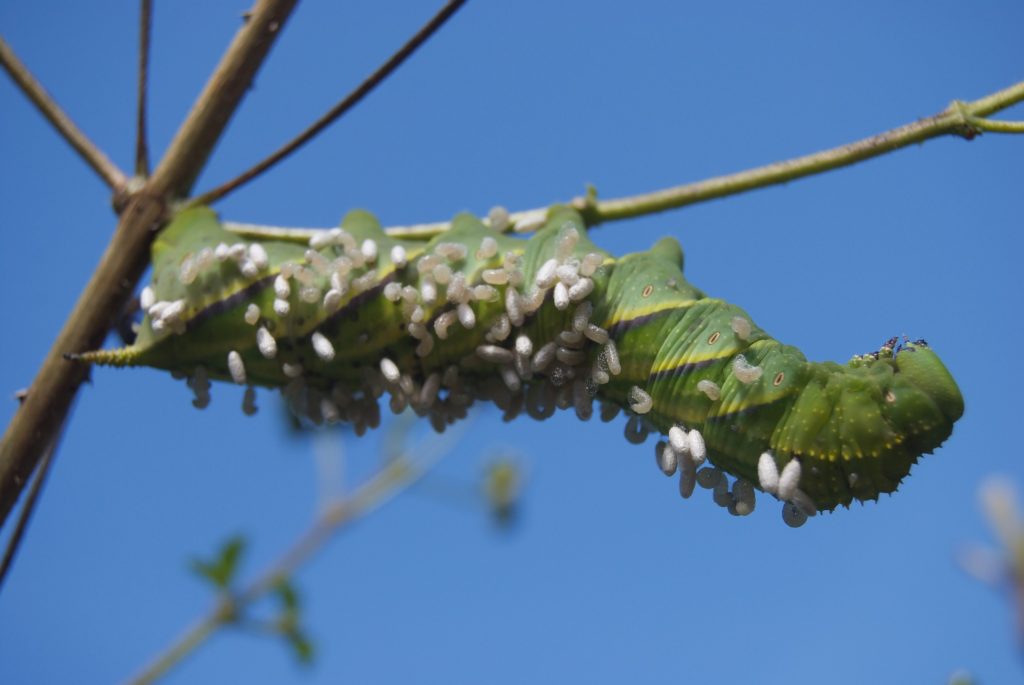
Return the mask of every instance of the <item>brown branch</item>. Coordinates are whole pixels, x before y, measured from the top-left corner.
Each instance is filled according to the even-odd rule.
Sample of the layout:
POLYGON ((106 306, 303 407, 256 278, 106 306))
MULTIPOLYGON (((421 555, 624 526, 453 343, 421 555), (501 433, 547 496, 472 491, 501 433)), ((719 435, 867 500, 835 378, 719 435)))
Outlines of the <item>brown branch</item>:
POLYGON ((64 139, 112 190, 119 191, 125 186, 127 177, 75 124, 18 58, 4 39, 0 36, 0 64, 23 93, 64 139))
POLYGON ((54 461, 54 456, 63 431, 62 429, 54 437, 47 446, 37 469, 22 509, 3 554, 3 558, 0 562, 0 591, 13 563, 18 549, 28 525, 41 492, 54 461))
POLYGON ((237 34, 182 125, 169 145, 168 151, 155 170, 149 184, 150 191, 162 195, 167 194, 179 198, 187 195, 241 99, 250 86, 256 72, 298 0, 258 0, 253 10, 247 14, 246 25, 237 34))
POLYGON ((146 177, 149 172, 149 156, 146 127, 147 111, 148 68, 149 64, 151 30, 152 26, 152 0, 141 0, 140 7, 140 18, 137 95, 136 122, 135 174, 140 177, 146 177))
POLYGON ((14 416, 0 444, 0 526, 6 519, 51 439, 62 426, 78 389, 88 373, 88 368, 63 359, 66 353, 99 348, 111 325, 112 312, 121 312, 145 268, 154 232, 165 219, 168 200, 186 195, 298 0, 258 0, 244 25, 237 33, 149 181, 128 198, 112 240, 46 358, 23 403, 14 416))
POLYGON ((445 6, 397 51, 358 86, 320 118, 289 142, 257 164, 235 178, 200 195, 189 203, 195 205, 212 204, 260 175, 297 150, 346 113, 362 100, 391 74, 425 42, 464 4, 467 0, 450 0, 445 6))

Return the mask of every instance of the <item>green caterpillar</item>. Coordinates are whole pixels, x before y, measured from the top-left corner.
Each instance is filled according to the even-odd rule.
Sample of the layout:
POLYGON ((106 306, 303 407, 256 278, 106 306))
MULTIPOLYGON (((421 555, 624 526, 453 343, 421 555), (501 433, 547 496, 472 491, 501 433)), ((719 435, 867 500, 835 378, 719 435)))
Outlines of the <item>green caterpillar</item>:
POLYGON ((128 348, 85 353, 77 357, 90 363, 153 366, 187 377, 200 408, 208 404, 210 378, 247 385, 243 409, 253 412, 254 385, 281 389, 296 413, 315 422, 351 421, 359 432, 379 422, 378 398, 387 391, 394 412, 410 407, 440 429, 463 415, 475 399, 492 400, 511 417, 523 411, 540 420, 569 406, 587 420, 595 398, 602 402, 602 419, 627 409, 626 438, 641 443, 652 429, 666 436, 656 447, 658 465, 668 475, 680 472, 680 493, 688 498, 697 483, 714 491, 714 500, 737 515, 754 510, 756 488, 783 500, 785 521, 797 526, 815 512, 894 491, 919 457, 941 445, 964 410, 961 394, 945 367, 924 342, 888 345, 844 365, 808 362, 799 350, 771 339, 738 307, 707 296, 682 277, 683 253, 675 239, 662 239, 650 251, 614 258, 589 242, 581 216, 571 209, 552 209, 546 225, 529 241, 507 236, 468 215, 457 216, 450 230, 428 242, 393 240, 367 212, 350 212, 339 228, 313 237, 308 246, 284 241, 239 244, 208 208, 183 210, 153 244, 153 280, 140 297, 146 315, 135 343, 128 348))

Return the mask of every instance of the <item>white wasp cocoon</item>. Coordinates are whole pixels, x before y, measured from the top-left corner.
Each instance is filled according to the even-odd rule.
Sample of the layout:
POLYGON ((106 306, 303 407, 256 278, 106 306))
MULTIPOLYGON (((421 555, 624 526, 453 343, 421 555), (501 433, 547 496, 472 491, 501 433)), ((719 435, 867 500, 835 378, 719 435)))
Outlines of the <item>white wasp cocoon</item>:
POLYGON ((621 373, 622 369, 616 346, 613 340, 609 340, 605 345, 603 349, 607 363, 609 372, 613 376, 621 373))
POLYGON ((257 331, 256 340, 257 338, 257 346, 261 354, 268 359, 272 359, 276 357, 277 351, 277 344, 274 338, 265 327, 260 327, 257 331))
POLYGON ((426 280, 422 282, 420 290, 422 300, 426 304, 433 304, 437 299, 437 295, 438 295, 436 286, 431 280, 426 280))
POLYGON ((478 301, 487 302, 496 301, 499 299, 500 295, 497 289, 489 285, 480 284, 475 286, 471 289, 472 299, 478 301))
POLYGON ((578 265, 568 264, 569 263, 560 265, 556 268, 556 277, 567 286, 571 286, 575 284, 579 281, 578 269, 578 265))
POLYGON ((579 231, 571 224, 561 230, 556 243, 556 255, 560 261, 567 258, 574 250, 579 238, 579 231))
POLYGON ((694 464, 699 465, 705 461, 706 457, 706 447, 704 439, 702 435, 697 429, 688 431, 687 438, 690 456, 694 464))
POLYGON ((433 277, 436 283, 444 285, 449 283, 452 277, 452 269, 448 264, 440 263, 435 266, 431 271, 433 277))
POLYGON ((334 347, 328 338, 318 331, 315 331, 311 337, 311 342, 315 352, 322 360, 328 362, 334 359, 335 353, 334 347))
POLYGON ((485 361, 502 364, 509 364, 513 362, 514 358, 512 351, 502 347, 494 345, 481 345, 476 348, 476 355, 485 361))
POLYGON ((458 316, 456 312, 452 311, 447 311, 438 316, 434 321, 434 327, 436 335, 442 340, 448 339, 448 328, 458 320, 458 316))
POLYGON ((502 314, 492 326, 489 333, 494 341, 499 342, 504 341, 509 335, 511 331, 511 323, 507 314, 502 314))
POLYGON ((253 279, 259 276, 260 271, 256 264, 250 258, 245 258, 239 263, 239 268, 241 272, 246 278, 253 279))
POLYGON ((780 475, 777 490, 777 496, 782 500, 788 500, 792 499, 797 489, 801 475, 801 465, 799 460, 795 458, 791 458, 784 467, 780 475))
POLYGON ((372 263, 376 261, 378 254, 378 245, 373 239, 365 239, 361 245, 360 250, 367 262, 372 263))
POLYGON ((557 344, 553 342, 549 342, 536 351, 533 357, 531 366, 534 373, 538 373, 546 369, 554 359, 557 349, 557 344))
POLYGON ((184 285, 188 285, 194 282, 198 274, 199 270, 196 261, 192 256, 187 256, 182 262, 179 269, 179 281, 184 285))
POLYGON ((778 491, 780 475, 773 455, 769 450, 760 455, 757 468, 759 484, 762 490, 770 494, 776 494, 778 491))
POLYGON ((394 383, 398 381, 400 377, 400 371, 395 363, 390 359, 385 357, 380 360, 380 369, 385 379, 389 382, 394 383))
POLYGON ((482 279, 486 284, 495 285, 502 285, 508 283, 509 279, 509 272, 503 269, 484 269, 481 274, 482 279))
POLYGON ((288 377, 294 379, 298 378, 302 375, 304 370, 301 364, 284 362, 282 365, 282 372, 288 377))
POLYGON ((646 414, 653 408, 653 400, 650 395, 638 386, 632 386, 629 395, 630 408, 638 414, 646 414))
POLYGON ((275 300, 273 306, 274 310, 279 316, 284 317, 288 315, 290 311, 290 305, 288 300, 279 298, 275 300))
POLYGON ((145 286, 140 293, 140 306, 142 310, 148 312, 151 307, 153 306, 156 300, 155 296, 155 292, 151 286, 145 286))
POLYGON ((474 311, 470 305, 466 303, 462 303, 458 305, 457 310, 458 319, 464 328, 469 329, 475 328, 476 319, 474 311))
POLYGON ((506 311, 512 325, 517 327, 522 325, 524 321, 523 303, 520 294, 513 288, 507 288, 505 301, 506 311))
POLYGON ((583 332, 586 337, 592 341, 600 345, 603 345, 608 342, 609 338, 608 331, 592 323, 588 323, 583 332))
POLYGON ((502 366, 500 370, 502 378, 506 386, 513 392, 518 392, 521 388, 521 381, 513 366, 502 366))
POLYGON ((269 266, 269 256, 264 247, 259 243, 252 243, 249 247, 248 254, 251 261, 259 272, 265 271, 269 266))
POLYGON ((557 260, 552 258, 546 261, 538 270, 535 278, 535 282, 538 287, 546 289, 554 285, 558 264, 557 260))
POLYGON ((697 389, 705 394, 711 401, 716 401, 720 398, 721 390, 717 383, 707 379, 703 379, 697 383, 697 389))
POLYGON ((290 296, 291 290, 288 280, 283 274, 279 274, 275 277, 274 284, 274 290, 277 297, 282 299, 286 299, 290 296))
POLYGON ((230 376, 235 383, 241 385, 246 385, 246 373, 244 363, 240 354, 236 350, 232 350, 228 353, 227 360, 227 364, 230 376))
POLYGON ((532 355, 533 351, 533 344, 530 338, 525 334, 521 334, 516 338, 515 345, 516 351, 521 355, 528 357, 532 355))
POLYGON ((403 269, 408 263, 407 253, 405 247, 401 245, 396 245, 391 248, 390 254, 390 258, 396 269, 403 269))
POLYGON ((245 322, 250 325, 256 325, 259 321, 261 313, 259 307, 255 303, 250 303, 247 307, 244 316, 245 322))
POLYGON ((308 286, 300 289, 299 295, 299 299, 304 302, 310 304, 314 303, 320 300, 322 295, 320 288, 313 286, 308 286))
POLYGON ((439 255, 450 261, 454 262, 462 260, 466 258, 468 251, 466 247, 460 243, 448 242, 441 242, 435 248, 435 252, 439 255))
POLYGON ((485 236, 482 240, 480 246, 475 255, 478 260, 487 260, 492 258, 497 254, 498 246, 496 239, 490 236, 485 236))
POLYGON ((603 262, 603 256, 597 253, 592 252, 584 256, 580 266, 580 275, 586 277, 590 277, 603 262))
POLYGON ((731 328, 738 338, 745 341, 749 339, 752 331, 752 325, 749 319, 741 316, 734 316, 731 320, 730 324, 731 328))
POLYGON ((328 313, 332 313, 339 309, 344 296, 341 291, 331 288, 333 289, 328 290, 323 299, 323 307, 328 313))
POLYGON ((564 283, 560 282, 555 284, 553 298, 556 309, 563 311, 567 308, 570 302, 569 290, 564 283))
POLYGON ((678 464, 677 454, 668 444, 663 441, 659 441, 656 446, 656 461, 659 468, 666 476, 671 476, 676 472, 678 464))
POLYGON ((669 429, 668 436, 670 444, 677 454, 689 454, 690 449, 686 431, 679 426, 673 426, 669 429))
POLYGON ((763 371, 761 367, 750 365, 744 355, 740 354, 735 357, 732 365, 733 373, 739 381, 745 384, 749 384, 758 380, 762 375, 763 371))
POLYGON ((568 290, 568 294, 571 301, 576 302, 583 300, 594 290, 594 283, 592 279, 588 278, 582 278, 568 290))

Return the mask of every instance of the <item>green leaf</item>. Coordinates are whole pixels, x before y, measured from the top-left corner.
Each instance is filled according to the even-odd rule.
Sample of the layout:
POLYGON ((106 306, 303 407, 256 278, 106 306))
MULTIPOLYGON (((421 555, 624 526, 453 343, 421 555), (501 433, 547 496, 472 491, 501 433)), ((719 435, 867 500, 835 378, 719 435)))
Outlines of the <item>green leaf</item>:
POLYGON ((304 633, 296 629, 286 634, 286 639, 291 647, 296 659, 302 664, 307 666, 312 664, 314 657, 314 648, 312 642, 306 637, 304 633))
POLYGON ((242 536, 233 536, 223 543, 214 560, 208 561, 196 558, 190 562, 191 569, 198 575, 211 583, 219 590, 228 590, 236 574, 241 556, 247 543, 242 536))
POLYGON ((280 600, 285 610, 289 612, 297 612, 300 608, 300 602, 298 594, 291 582, 286 579, 282 579, 275 587, 275 592, 280 600))

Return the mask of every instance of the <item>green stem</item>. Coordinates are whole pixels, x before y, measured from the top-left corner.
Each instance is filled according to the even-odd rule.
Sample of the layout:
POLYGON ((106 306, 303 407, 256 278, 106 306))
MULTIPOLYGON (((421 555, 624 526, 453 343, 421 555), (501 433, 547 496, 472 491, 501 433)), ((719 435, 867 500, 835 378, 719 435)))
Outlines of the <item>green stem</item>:
POLYGON ((147 685, 156 681, 165 675, 185 657, 191 653, 217 630, 231 619, 234 614, 234 600, 226 599, 220 602, 210 613, 191 627, 172 645, 130 681, 134 685, 147 685))
POLYGON ((319 514, 311 525, 287 551, 267 569, 238 593, 221 598, 213 609, 191 627, 173 644, 160 654, 136 676, 129 681, 129 685, 141 685, 152 683, 182 661, 220 628, 229 624, 249 606, 269 593, 318 552, 333 535, 391 499, 426 473, 441 457, 450 452, 451 445, 458 441, 461 431, 456 431, 436 442, 433 449, 419 450, 420 455, 415 460, 403 455, 390 461, 381 470, 349 496, 331 505, 319 514))
POLYGON ((1024 81, 1005 89, 973 102, 954 102, 942 112, 879 134, 827 150, 728 175, 639 195, 603 201, 579 199, 573 202, 583 213, 590 225, 650 214, 782 183, 850 165, 940 136, 957 135, 970 140, 981 129, 997 132, 1023 132, 1011 126, 989 128, 981 124, 1001 124, 976 118, 1006 108, 1024 99, 1024 81))
MULTIPOLYGON (((1001 133, 1024 133, 1024 122, 993 121, 982 117, 1024 101, 1024 80, 1007 88, 970 102, 955 101, 942 112, 864 139, 819 152, 739 172, 643 194, 601 201, 592 196, 576 198, 570 203, 581 211, 589 226, 651 214, 778 184, 850 165, 940 136, 957 135, 969 140, 982 131, 1001 133)), ((305 241, 319 229, 294 229, 225 223, 228 229, 248 237, 305 241)), ((449 229, 449 222, 387 228, 388 235, 409 239, 428 239, 449 229)), ((512 231, 520 232, 535 230, 543 221, 547 208, 538 208, 511 214, 512 231)))

